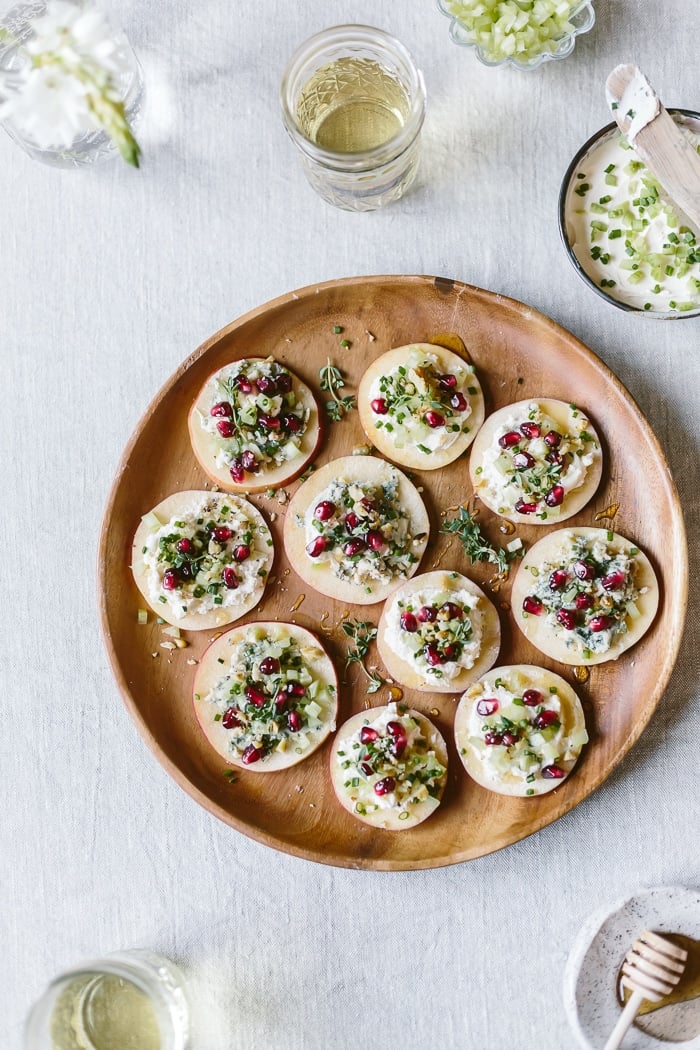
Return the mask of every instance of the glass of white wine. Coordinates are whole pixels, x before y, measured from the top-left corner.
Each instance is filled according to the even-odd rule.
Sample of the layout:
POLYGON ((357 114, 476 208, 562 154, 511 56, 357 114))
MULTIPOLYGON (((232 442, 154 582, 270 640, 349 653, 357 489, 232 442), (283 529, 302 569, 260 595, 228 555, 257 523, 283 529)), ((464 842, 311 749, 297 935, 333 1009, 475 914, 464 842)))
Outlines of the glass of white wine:
POLYGON ((183 975, 172 962, 150 951, 132 950, 112 954, 67 971, 55 978, 30 1012, 25 1028, 24 1050, 187 1050, 189 1035, 189 1011, 185 993, 183 975))
POLYGON ((364 25, 335 26, 310 38, 296 50, 285 71, 281 87, 282 116, 288 132, 300 153, 309 183, 324 200, 345 210, 371 211, 401 197, 416 176, 419 154, 420 133, 425 115, 426 96, 423 78, 410 53, 397 39, 382 30, 364 25))

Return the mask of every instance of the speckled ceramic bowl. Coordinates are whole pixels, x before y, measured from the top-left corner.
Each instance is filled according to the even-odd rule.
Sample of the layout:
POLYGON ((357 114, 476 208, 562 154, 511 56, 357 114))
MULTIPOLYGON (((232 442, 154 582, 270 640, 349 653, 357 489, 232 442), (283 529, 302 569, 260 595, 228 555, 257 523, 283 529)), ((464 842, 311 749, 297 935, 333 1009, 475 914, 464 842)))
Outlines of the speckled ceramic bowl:
MULTIPOLYGON (((558 220, 561 239, 569 259, 578 274, 588 287, 607 302, 621 310, 652 319, 670 320, 683 319, 700 315, 700 303, 696 308, 686 311, 654 309, 646 310, 641 306, 618 299, 609 291, 601 286, 586 271, 576 254, 569 220, 570 197, 575 184, 576 174, 585 164, 587 158, 608 139, 619 133, 619 128, 615 122, 611 122, 592 135, 579 149, 568 166, 561 183, 558 205, 558 220)), ((688 109, 670 108, 668 111, 679 125, 691 128, 696 134, 700 132, 700 113, 688 109)))
POLYGON ((566 58, 573 52, 577 37, 591 30, 595 23, 595 14, 591 0, 583 0, 574 10, 569 19, 574 27, 573 31, 562 36, 553 42, 552 50, 535 55, 528 59, 522 60, 511 56, 495 61, 486 57, 481 48, 470 40, 468 32, 453 11, 453 0, 437 0, 438 9, 450 20, 449 34, 452 41, 459 46, 473 48, 478 60, 487 67, 510 66, 521 71, 533 71, 548 61, 566 58))
MULTIPOLYGON (((641 891, 593 914, 583 926, 571 951, 564 973, 564 1003, 569 1022, 582 1050, 601 1050, 620 1016, 621 1008, 616 995, 619 971, 626 953, 636 938, 646 929, 668 934, 677 933, 700 941, 700 892, 682 887, 658 887, 641 891)), ((625 1037, 624 1050, 659 1050, 663 1047, 679 1050, 700 1050, 700 997, 684 1003, 673 1004, 639 1018, 625 1037)))

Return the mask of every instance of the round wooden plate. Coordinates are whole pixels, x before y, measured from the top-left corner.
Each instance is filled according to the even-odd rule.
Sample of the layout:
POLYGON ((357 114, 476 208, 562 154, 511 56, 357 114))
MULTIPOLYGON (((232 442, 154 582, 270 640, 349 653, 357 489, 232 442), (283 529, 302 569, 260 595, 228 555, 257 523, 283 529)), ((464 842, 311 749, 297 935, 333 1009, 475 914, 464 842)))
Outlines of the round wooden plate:
MULTIPOLYGON (((102 625, 112 666, 130 713, 159 761, 191 796, 230 826, 272 847, 318 862, 354 868, 398 870, 428 868, 469 860, 511 844, 555 821, 597 788, 637 740, 662 696, 677 654, 687 601, 687 552, 683 520, 675 488, 657 439, 628 392, 603 363, 570 333, 520 302, 450 280, 420 276, 382 276, 333 281, 287 294, 245 315, 212 337, 183 363, 150 405, 124 453, 107 506, 99 550, 99 597, 102 625), (656 621, 644 639, 616 662, 591 668, 588 682, 577 681, 577 671, 540 655, 515 627, 508 605, 510 580, 498 587, 491 565, 470 565, 455 537, 439 533, 442 515, 469 501, 471 490, 465 456, 443 470, 413 474, 431 515, 432 535, 420 571, 450 567, 473 578, 500 607, 503 635, 499 664, 538 663, 564 676, 582 697, 590 739, 573 774, 555 792, 525 800, 489 793, 468 778, 454 749, 452 726, 458 696, 405 691, 403 700, 434 720, 450 747, 450 778, 440 810, 425 823, 407 832, 380 831, 354 820, 335 800, 328 769, 330 742, 299 766, 263 777, 238 771, 232 784, 224 774, 227 767, 198 728, 191 696, 195 665, 214 632, 189 632, 187 649, 162 649, 163 629, 151 614, 145 627, 136 621, 141 602, 129 569, 130 544, 141 515, 175 490, 204 488, 209 484, 190 451, 187 412, 209 374, 234 358, 271 354, 294 370, 324 401, 328 395, 319 392, 319 370, 329 359, 345 373, 347 384, 341 394, 355 393, 365 367, 384 350, 413 342, 436 342, 457 349, 461 338, 475 364, 490 411, 524 398, 543 396, 581 403, 603 439, 606 464, 598 496, 568 523, 611 527, 639 544, 654 563, 662 597, 656 621)), ((369 705, 383 705, 390 699, 388 686, 367 697, 366 679, 356 664, 342 674, 348 640, 339 626, 344 616, 377 622, 382 606, 346 607, 303 586, 285 558, 282 542, 284 506, 278 495, 250 497, 271 524, 278 552, 264 601, 246 619, 290 619, 319 634, 346 683, 341 686, 339 722, 369 705)), ((318 466, 367 443, 354 410, 344 420, 329 424, 326 441, 316 461, 318 466)), ((500 532, 502 521, 482 506, 479 519, 490 540, 501 546, 513 538, 500 532)), ((543 535, 543 528, 524 525, 515 530, 527 547, 543 535)), ((367 662, 377 662, 374 645, 367 662)))

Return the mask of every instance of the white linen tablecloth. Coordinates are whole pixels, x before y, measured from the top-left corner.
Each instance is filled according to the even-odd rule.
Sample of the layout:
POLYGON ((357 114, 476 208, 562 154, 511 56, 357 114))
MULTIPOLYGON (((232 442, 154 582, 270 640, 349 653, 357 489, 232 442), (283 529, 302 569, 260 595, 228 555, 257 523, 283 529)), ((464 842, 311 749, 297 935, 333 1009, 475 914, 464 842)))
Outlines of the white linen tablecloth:
POLYGON ((0 768, 2 772, 0 1045, 19 1048, 25 1010, 59 968, 120 947, 149 946, 177 960, 189 975, 194 1005, 194 1050, 348 1050, 355 1048, 561 1050, 574 1044, 561 1001, 562 968, 576 931, 590 911, 643 885, 700 883, 698 839, 698 662, 700 319, 663 324, 616 311, 585 288, 564 256, 555 219, 560 180, 576 148, 609 118, 602 85, 619 61, 638 60, 668 104, 700 109, 697 69, 698 11, 689 0, 597 0, 597 25, 570 57, 531 74, 485 68, 448 39, 448 24, 430 0, 331 0, 321 3, 115 0, 110 7, 144 61, 149 95, 141 135, 145 152, 139 173, 117 162, 77 173, 53 170, 30 160, 5 135, 0 140, 0 389, 2 393, 2 620, 0 768), (572 330, 617 373, 644 410, 666 452, 685 508, 691 555, 690 612, 681 653, 666 695, 638 744, 599 790, 558 823, 502 852, 452 868, 410 874, 333 870, 267 849, 218 822, 179 789, 148 751, 124 708, 103 649, 96 610, 96 549, 103 507, 121 451, 152 396, 183 359, 210 334, 245 311, 292 288, 345 275, 421 273, 452 277, 522 299, 572 330), (416 54, 430 96, 419 182, 403 201, 375 214, 348 214, 322 203, 309 188, 280 120, 277 83, 296 44, 323 27, 354 20, 393 31, 416 54))

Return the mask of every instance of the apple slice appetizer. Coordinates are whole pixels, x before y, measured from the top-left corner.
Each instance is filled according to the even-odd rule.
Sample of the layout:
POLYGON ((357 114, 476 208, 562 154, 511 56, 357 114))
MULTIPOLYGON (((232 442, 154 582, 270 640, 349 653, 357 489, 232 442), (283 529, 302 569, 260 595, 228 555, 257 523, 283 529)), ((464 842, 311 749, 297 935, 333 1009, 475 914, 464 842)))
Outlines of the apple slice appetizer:
POLYGON ((194 454, 207 475, 228 492, 255 492, 283 485, 300 475, 317 452, 321 439, 320 416, 317 403, 310 389, 286 367, 271 358, 250 358, 235 361, 218 370, 207 380, 189 414, 189 433, 194 454))
POLYGON ((377 639, 378 649, 387 670, 394 679, 406 687, 426 692, 461 692, 496 662, 500 645, 500 621, 496 609, 476 584, 458 572, 432 571, 415 577, 396 590, 387 601, 379 622, 377 639))
POLYGON ((519 402, 505 407, 489 416, 474 441, 470 458, 470 474, 474 492, 492 511, 513 522, 546 525, 562 521, 580 511, 593 496, 599 484, 602 471, 602 452, 599 438, 586 414, 574 405, 552 399, 539 398, 519 402))
POLYGON ((417 343, 393 349, 381 355, 366 371, 360 383, 357 400, 361 423, 370 441, 389 459, 409 468, 429 470, 443 467, 457 459, 470 445, 484 420, 484 398, 473 367, 452 351, 430 343, 417 343))
POLYGON ((288 507, 284 527, 284 545, 291 565, 302 579, 320 593, 347 603, 367 605, 381 602, 400 584, 415 573, 428 541, 429 521, 426 509, 415 487, 402 472, 385 461, 368 456, 349 456, 332 461, 313 473, 298 489, 288 507))
POLYGON ((416 826, 432 814, 438 807, 444 791, 447 777, 447 751, 444 739, 429 719, 416 711, 392 704, 362 712, 350 718, 339 730, 331 750, 331 777, 335 792, 342 806, 357 819, 372 826, 389 830, 403 830, 416 826))
POLYGON ((235 627, 214 641, 201 659, 194 682, 194 708, 200 725, 210 743, 227 762, 257 772, 269 772, 295 765, 310 756, 335 729, 338 703, 338 683, 333 665, 318 639, 310 632, 294 624, 278 622, 257 622, 235 627))
POLYGON ((260 512, 245 499, 232 495, 187 489, 167 497, 142 518, 133 540, 131 566, 136 585, 150 607, 167 623, 189 630, 207 629, 232 623, 255 607, 262 597, 274 557, 272 536, 260 512))
POLYGON ((537 649, 562 663, 592 665, 616 659, 639 640, 649 628, 656 614, 659 600, 658 582, 648 558, 634 543, 619 534, 601 529, 579 527, 555 531, 533 545, 524 558, 513 583, 511 603, 517 625, 537 649))
POLYGON ((461 698, 455 716, 454 730, 457 749, 467 773, 484 788, 500 794, 528 797, 548 792, 559 786, 572 770, 588 737, 580 700, 569 684, 557 674, 533 665, 513 665, 493 669, 470 687, 461 698))

